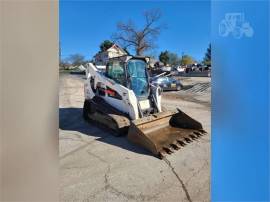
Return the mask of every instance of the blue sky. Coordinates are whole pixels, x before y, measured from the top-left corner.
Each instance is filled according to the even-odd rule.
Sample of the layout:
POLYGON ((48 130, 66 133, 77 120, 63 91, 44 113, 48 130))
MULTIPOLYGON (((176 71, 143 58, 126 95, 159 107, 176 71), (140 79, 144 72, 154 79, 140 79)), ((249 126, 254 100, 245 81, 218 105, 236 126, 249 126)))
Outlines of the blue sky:
POLYGON ((156 9, 160 9, 162 13, 162 17, 159 23, 165 23, 168 27, 163 30, 156 42, 158 46, 153 52, 157 57, 161 51, 168 50, 181 55, 182 53, 191 55, 197 60, 202 60, 204 56, 207 47, 210 42, 210 1, 154 1, 80 1, 60 1, 60 40, 63 59, 71 54, 80 53, 90 60, 99 50, 99 46, 102 41, 106 39, 111 39, 112 34, 116 31, 116 23, 120 21, 126 21, 131 18, 137 26, 143 25, 144 21, 142 14, 145 10, 156 9))

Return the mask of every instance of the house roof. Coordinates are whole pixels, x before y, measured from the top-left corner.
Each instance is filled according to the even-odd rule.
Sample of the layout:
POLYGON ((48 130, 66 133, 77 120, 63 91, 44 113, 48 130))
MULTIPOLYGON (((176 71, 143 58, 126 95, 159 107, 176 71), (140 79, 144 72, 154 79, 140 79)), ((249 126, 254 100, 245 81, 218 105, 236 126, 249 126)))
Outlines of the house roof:
POLYGON ((115 42, 112 46, 105 51, 101 52, 99 52, 93 57, 97 57, 96 56, 105 52, 107 52, 112 49, 117 49, 123 53, 123 54, 127 54, 127 52, 118 45, 117 45, 115 42))
POLYGON ((115 43, 110 47, 110 48, 105 51, 107 51, 113 48, 118 49, 122 52, 124 53, 128 53, 118 45, 115 43))

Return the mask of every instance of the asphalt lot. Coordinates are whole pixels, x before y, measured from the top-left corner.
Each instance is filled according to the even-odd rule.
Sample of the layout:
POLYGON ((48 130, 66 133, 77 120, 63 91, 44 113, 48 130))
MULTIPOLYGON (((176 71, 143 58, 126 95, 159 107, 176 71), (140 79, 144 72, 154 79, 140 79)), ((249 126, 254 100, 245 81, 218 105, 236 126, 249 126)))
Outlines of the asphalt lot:
POLYGON ((203 78, 199 77, 189 78, 179 78, 186 88, 178 92, 163 92, 162 103, 167 109, 172 109, 178 107, 185 112, 202 123, 204 128, 209 134, 202 137, 199 141, 195 141, 162 160, 156 158, 146 151, 128 142, 127 137, 115 137, 100 129, 84 121, 82 117, 82 108, 84 100, 83 91, 83 84, 84 80, 77 75, 64 74, 60 74, 59 93, 59 144, 60 166, 60 201, 67 201, 171 201, 210 201, 210 150, 211 106, 210 100, 211 94, 210 78, 203 78))

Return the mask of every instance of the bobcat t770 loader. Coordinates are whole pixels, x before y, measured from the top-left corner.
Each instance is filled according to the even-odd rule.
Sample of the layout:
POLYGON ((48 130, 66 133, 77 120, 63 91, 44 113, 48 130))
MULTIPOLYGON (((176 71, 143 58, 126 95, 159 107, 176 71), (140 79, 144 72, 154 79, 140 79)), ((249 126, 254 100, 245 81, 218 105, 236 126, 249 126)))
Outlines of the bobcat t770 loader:
POLYGON ((105 126, 111 130, 112 134, 117 135, 128 134, 128 139, 133 142, 143 147, 156 156, 162 158, 167 154, 171 154, 175 150, 198 138, 206 133, 203 129, 201 123, 193 119, 179 109, 172 111, 162 110, 161 101, 161 88, 150 85, 150 79, 148 71, 148 58, 131 56, 123 56, 109 59, 104 73, 98 71, 95 65, 91 63, 87 63, 86 76, 86 80, 84 88, 85 98, 83 113, 84 118, 97 124, 105 126))

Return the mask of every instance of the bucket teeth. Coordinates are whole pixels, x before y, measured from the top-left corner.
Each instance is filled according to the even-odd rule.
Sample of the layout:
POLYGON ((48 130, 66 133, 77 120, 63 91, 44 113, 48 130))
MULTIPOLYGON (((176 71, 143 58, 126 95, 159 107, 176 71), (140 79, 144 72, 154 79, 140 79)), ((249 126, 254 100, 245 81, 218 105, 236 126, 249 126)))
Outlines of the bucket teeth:
POLYGON ((192 140, 186 137, 187 138, 184 138, 187 143, 193 142, 192 141, 192 140))
POLYGON ((198 139, 203 135, 207 133, 203 130, 198 130, 196 131, 195 131, 191 134, 187 134, 175 140, 170 144, 169 145, 165 145, 162 149, 158 154, 158 157, 161 159, 163 159, 166 155, 174 153, 175 150, 178 150, 185 146, 189 143, 193 142, 194 141, 198 141, 198 139))
POLYGON ((197 137, 199 137, 203 135, 199 132, 195 132, 197 131, 193 132, 197 137))
POLYGON ((161 159, 163 159, 166 155, 168 153, 163 150, 159 152, 158 157, 161 159))
POLYGON ((179 148, 179 149, 185 145, 181 145, 178 141, 177 143, 175 143, 179 148))
POLYGON ((182 146, 185 146, 187 144, 185 143, 181 140, 177 140, 178 144, 182 146))
POLYGON ((176 139, 173 143, 175 145, 180 149, 182 145, 180 144, 179 143, 176 139))
POLYGON ((172 154, 173 153, 173 149, 172 151, 171 149, 167 147, 163 147, 163 150, 168 154, 172 154))
POLYGON ((197 138, 197 137, 191 134, 191 135, 188 136, 193 140, 196 140, 197 138))
POLYGON ((169 145, 175 150, 179 150, 181 148, 177 146, 178 145, 173 143, 169 145))
POLYGON ((207 134, 208 133, 204 130, 202 129, 198 130, 203 134, 207 134))

